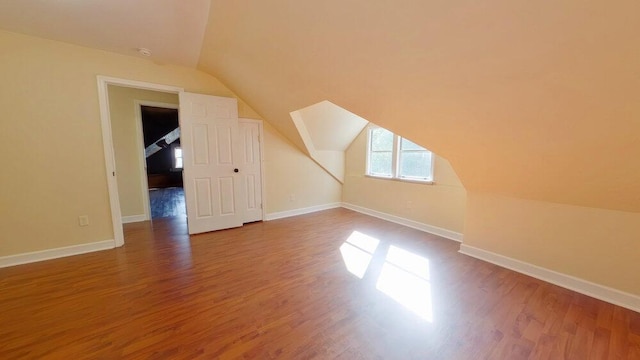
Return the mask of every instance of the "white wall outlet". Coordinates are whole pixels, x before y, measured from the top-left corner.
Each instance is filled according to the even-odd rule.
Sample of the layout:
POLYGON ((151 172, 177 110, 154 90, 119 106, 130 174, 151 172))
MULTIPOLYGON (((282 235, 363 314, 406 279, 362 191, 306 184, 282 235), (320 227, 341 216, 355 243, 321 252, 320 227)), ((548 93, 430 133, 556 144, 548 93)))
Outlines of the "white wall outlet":
POLYGON ((289 199, 290 203, 291 202, 295 201, 296 197, 295 198, 295 194, 290 194, 289 199))
POLYGON ((88 215, 82 215, 78 217, 79 226, 84 227, 89 225, 89 220, 88 215))

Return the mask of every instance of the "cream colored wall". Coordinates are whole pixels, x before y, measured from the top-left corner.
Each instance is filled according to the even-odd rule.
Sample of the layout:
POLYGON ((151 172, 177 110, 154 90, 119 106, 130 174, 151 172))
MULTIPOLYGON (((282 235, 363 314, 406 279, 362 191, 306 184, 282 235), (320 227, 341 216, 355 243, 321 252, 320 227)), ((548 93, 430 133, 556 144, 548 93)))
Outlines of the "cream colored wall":
POLYGON ((270 125, 266 122, 264 128, 265 142, 265 154, 264 158, 266 183, 266 192, 268 196, 266 203, 266 214, 324 204, 341 202, 342 185, 270 125))
MULTIPOLYGON (((233 93, 215 78, 197 70, 175 66, 156 64, 146 59, 130 57, 38 38, 0 31, 0 106, 3 110, 0 131, 2 138, 0 145, 4 163, 0 176, 0 256, 10 255, 113 239, 101 133, 96 76, 101 75, 182 87, 187 91, 222 96, 235 97, 233 93), (90 223, 87 227, 78 227, 78 215, 88 215, 90 223)), ((270 139, 265 143, 267 155, 271 154, 271 162, 266 165, 267 204, 271 198, 272 209, 282 210, 292 209, 299 204, 312 205, 334 201, 335 194, 325 200, 315 187, 322 186, 322 179, 331 178, 279 136, 265 135, 270 139), (280 198, 284 188, 295 190, 298 201, 287 203, 280 198), (302 173, 310 173, 319 178, 307 183, 302 173), (296 161, 282 162, 274 160, 279 155, 296 161), (282 179, 282 187, 277 184, 282 179)), ((261 118, 248 106, 239 99, 239 117, 261 118)))
POLYGON ((634 294, 640 295, 640 282, 637 277, 640 272, 640 214, 519 199, 496 195, 468 192, 467 212, 464 242, 466 244, 552 270, 634 294))
POLYGON ((312 153, 312 157, 316 162, 330 173, 337 180, 342 183, 344 182, 345 160, 345 152, 343 151, 317 150, 312 153))
POLYGON ((143 196, 143 181, 147 181, 145 173, 140 171, 145 164, 140 164, 141 158, 140 154, 143 144, 139 143, 137 126, 139 121, 135 101, 140 100, 172 104, 177 106, 179 102, 177 94, 166 93, 118 86, 109 85, 108 90, 114 152, 115 158, 119 199, 122 216, 132 216, 145 214, 146 210, 145 198, 143 196))
POLYGON ((348 149, 346 153, 346 173, 343 191, 343 201, 352 204, 453 231, 463 234, 466 202, 466 191, 448 161, 438 156, 434 159, 434 185, 429 185, 374 178, 365 176, 366 167, 367 132, 365 128, 355 140, 348 149))

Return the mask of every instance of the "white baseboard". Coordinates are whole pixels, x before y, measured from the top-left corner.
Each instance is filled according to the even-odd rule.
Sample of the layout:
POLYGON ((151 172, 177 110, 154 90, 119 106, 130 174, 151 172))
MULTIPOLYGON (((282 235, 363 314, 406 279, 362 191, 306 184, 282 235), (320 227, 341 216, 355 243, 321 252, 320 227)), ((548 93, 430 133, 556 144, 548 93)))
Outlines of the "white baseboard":
POLYGON ((342 207, 351 210, 375 217, 402 225, 429 233, 462 243, 463 234, 442 228, 419 222, 400 217, 386 213, 381 212, 349 203, 342 203, 342 207))
POLYGON ((290 210, 285 211, 266 214, 265 221, 273 220, 295 216, 306 214, 329 209, 337 208, 341 207, 341 203, 331 203, 309 207, 290 210))
POLYGON ((551 283, 577 292, 600 300, 638 312, 640 312, 640 297, 638 296, 571 276, 524 262, 488 251, 467 245, 462 244, 459 251, 461 253, 517 272, 551 283))
POLYGON ((51 249, 8 256, 0 257, 0 268, 35 262, 70 256, 115 248, 115 244, 114 240, 106 240, 102 241, 51 249))
POLYGON ((138 215, 126 216, 122 216, 122 222, 123 224, 130 223, 145 221, 149 220, 149 218, 144 214, 140 214, 138 215))

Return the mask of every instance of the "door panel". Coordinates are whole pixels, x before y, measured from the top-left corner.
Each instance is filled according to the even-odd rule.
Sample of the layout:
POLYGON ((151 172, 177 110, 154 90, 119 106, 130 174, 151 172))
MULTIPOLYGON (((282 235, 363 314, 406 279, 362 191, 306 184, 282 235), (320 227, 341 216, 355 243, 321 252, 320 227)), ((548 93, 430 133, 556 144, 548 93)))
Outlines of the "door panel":
POLYGON ((234 172, 235 166, 241 162, 241 149, 238 134, 237 101, 235 99, 180 92, 180 121, 183 135, 181 142, 183 153, 184 168, 183 172, 189 234, 205 232, 241 226, 243 221, 242 206, 238 206, 244 197, 244 185, 240 174, 234 172))
POLYGON ((209 164, 209 148, 210 146, 208 142, 209 135, 208 132, 208 126, 205 124, 198 124, 194 124, 191 132, 190 132, 193 144, 190 148, 192 149, 193 153, 193 164, 196 165, 205 165, 205 166, 209 164))
POLYGON ((219 183, 220 203, 220 215, 230 215, 235 214, 235 207, 236 199, 234 195, 234 179, 231 177, 227 177, 223 178, 218 178, 219 183))
POLYGON ((255 191, 256 183, 256 179, 255 175, 246 175, 245 177, 246 183, 245 181, 246 186, 247 196, 247 203, 248 209, 255 209, 260 205, 256 203, 256 189, 255 191))
POLYGON ((216 126, 216 130, 217 150, 218 158, 217 156, 218 165, 233 165, 233 154, 232 143, 234 142, 231 128, 225 125, 223 126, 216 126))
POLYGON ((205 178, 203 179, 194 179, 195 189, 195 198, 200 200, 196 202, 197 206, 196 219, 204 218, 209 217, 213 215, 211 202, 210 179, 205 178))
POLYGON ((261 154, 260 141, 260 126, 257 122, 241 120, 239 124, 240 130, 241 145, 243 149, 243 155, 241 163, 246 197, 243 203, 243 214, 244 212, 243 223, 263 220, 262 199, 261 154))

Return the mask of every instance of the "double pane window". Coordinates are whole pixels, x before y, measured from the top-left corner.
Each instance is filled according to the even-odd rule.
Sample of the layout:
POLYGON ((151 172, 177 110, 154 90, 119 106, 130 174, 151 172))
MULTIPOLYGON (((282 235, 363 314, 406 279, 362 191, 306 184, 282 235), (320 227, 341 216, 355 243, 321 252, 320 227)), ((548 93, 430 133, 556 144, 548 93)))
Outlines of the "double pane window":
POLYGON ((433 181, 433 156, 431 152, 423 147, 409 140, 396 135, 389 131, 380 127, 376 127, 369 130, 369 137, 367 174, 371 176, 428 182, 433 181))
POLYGON ((174 168, 177 169, 181 169, 183 168, 183 164, 182 149, 179 147, 175 147, 173 148, 174 154, 173 152, 174 158, 174 168))

